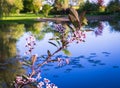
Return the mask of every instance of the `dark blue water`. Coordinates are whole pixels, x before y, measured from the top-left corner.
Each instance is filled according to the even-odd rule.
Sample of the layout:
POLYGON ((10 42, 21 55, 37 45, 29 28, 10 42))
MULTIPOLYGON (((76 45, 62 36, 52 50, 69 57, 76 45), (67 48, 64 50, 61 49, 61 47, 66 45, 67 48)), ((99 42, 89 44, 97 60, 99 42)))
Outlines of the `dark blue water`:
MULTIPOLYGON (((115 30, 114 26, 111 26, 109 22, 102 22, 102 32, 96 33, 94 32, 99 28, 98 26, 91 28, 92 27, 88 27, 85 29, 89 28, 95 31, 87 31, 86 33, 86 37, 85 42, 79 43, 80 44, 72 43, 68 48, 68 49, 72 54, 73 55, 66 57, 70 60, 70 64, 61 66, 58 66, 58 63, 50 63, 41 68, 42 74, 41 72, 42 77, 50 79, 50 80, 58 86, 58 88, 120 88, 120 32, 115 30)), ((45 51, 49 50, 53 53, 56 49, 56 47, 48 43, 49 38, 52 38, 54 34, 50 33, 45 33, 44 37, 41 41, 37 40, 35 49, 33 50, 32 54, 38 54, 38 56, 45 55, 48 53, 45 51)), ((21 37, 17 43, 17 47, 19 51, 20 56, 24 56, 25 51, 25 47, 22 45, 25 45, 25 38, 30 34, 27 32, 26 31, 22 37, 21 37)), ((66 55, 62 52, 55 54, 55 57, 59 55, 61 55, 61 57, 65 57, 66 55)), ((118 23, 117 27, 120 28, 118 23)))

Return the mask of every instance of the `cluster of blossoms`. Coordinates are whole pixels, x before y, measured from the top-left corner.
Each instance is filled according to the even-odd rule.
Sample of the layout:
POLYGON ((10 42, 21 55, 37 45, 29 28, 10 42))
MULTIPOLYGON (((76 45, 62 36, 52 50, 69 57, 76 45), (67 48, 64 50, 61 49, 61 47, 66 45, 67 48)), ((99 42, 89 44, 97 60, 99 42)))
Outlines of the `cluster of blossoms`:
POLYGON ((35 37, 32 35, 31 35, 27 38, 26 39, 27 42, 25 46, 26 47, 29 49, 24 53, 27 54, 31 54, 33 49, 34 49, 35 44, 36 45, 35 41, 35 37))
POLYGON ((62 24, 55 24, 54 26, 55 30, 61 33, 63 33, 65 30, 65 26, 64 28, 62 24))
POLYGON ((58 88, 55 84, 51 83, 50 84, 50 80, 46 78, 44 78, 44 80, 38 83, 37 88, 43 88, 44 85, 46 88, 58 88))
POLYGON ((15 88, 18 88, 19 85, 25 85, 29 83, 32 83, 36 81, 36 79, 34 78, 29 77, 17 76, 15 82, 15 88))
MULTIPOLYGON (((72 35, 72 36, 69 41, 69 43, 74 42, 72 41, 76 41, 76 43, 84 42, 86 37, 85 33, 83 31, 79 30, 75 30, 72 35)), ((65 26, 64 28, 62 24, 55 24, 54 26, 56 31, 61 32, 59 33, 64 33, 65 31, 65 26)))
POLYGON ((43 79, 43 81, 38 82, 39 79, 41 79, 41 76, 37 76, 36 78, 29 77, 17 76, 16 78, 15 85, 14 83, 15 88, 18 88, 22 86, 23 88, 26 84, 27 85, 31 84, 29 85, 34 84, 32 85, 38 88, 58 88, 55 84, 51 83, 50 84, 50 80, 46 78, 43 79))
POLYGON ((74 41, 76 41, 76 43, 84 42, 86 37, 85 33, 83 31, 78 30, 74 31, 74 32, 72 36, 69 41, 70 43, 74 41))

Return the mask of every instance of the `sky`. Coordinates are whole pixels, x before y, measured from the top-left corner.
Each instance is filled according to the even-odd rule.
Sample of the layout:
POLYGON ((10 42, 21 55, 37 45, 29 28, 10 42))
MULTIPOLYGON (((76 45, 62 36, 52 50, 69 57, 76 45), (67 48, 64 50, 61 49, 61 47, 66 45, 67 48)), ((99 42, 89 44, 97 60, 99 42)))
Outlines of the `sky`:
MULTIPOLYGON (((112 0, 104 0, 104 5, 106 5, 112 0)), ((92 2, 97 2, 97 0, 89 0, 90 2, 94 1, 92 2)))
MULTIPOLYGON (((104 0, 104 4, 105 6, 112 0, 104 0)), ((45 0, 48 2, 52 4, 54 3, 51 1, 55 1, 53 0, 45 0)), ((88 0, 91 2, 97 2, 97 0, 88 0)), ((85 1, 86 1, 87 0, 85 0, 85 1)), ((45 2, 44 1, 44 3, 45 3, 45 2)))

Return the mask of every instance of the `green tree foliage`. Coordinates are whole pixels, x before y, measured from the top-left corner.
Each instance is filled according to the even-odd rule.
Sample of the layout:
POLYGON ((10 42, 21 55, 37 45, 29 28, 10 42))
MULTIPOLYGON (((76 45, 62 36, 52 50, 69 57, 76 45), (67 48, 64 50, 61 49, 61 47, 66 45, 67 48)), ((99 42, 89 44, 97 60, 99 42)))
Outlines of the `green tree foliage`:
POLYGON ((70 0, 72 5, 74 3, 76 3, 74 4, 78 6, 82 3, 84 3, 84 0, 70 0), (72 2, 73 2, 73 3, 72 4, 72 2))
POLYGON ((97 4, 99 7, 99 12, 105 12, 105 6, 102 4, 104 4, 104 0, 97 0, 97 4))
POLYGON ((42 1, 40 0, 33 0, 32 5, 33 3, 33 9, 36 14, 40 11, 40 9, 42 6, 42 1))
POLYGON ((28 12, 32 12, 31 13, 35 12, 37 14, 40 10, 40 9, 42 6, 42 0, 23 0, 24 8, 22 12, 26 12, 24 13, 28 12))
POLYGON ((79 12, 87 11, 85 12, 89 14, 92 13, 93 13, 93 14, 98 12, 99 8, 99 6, 95 3, 90 3, 89 0, 87 0, 84 4, 80 5, 79 12))
POLYGON ((42 10, 44 15, 47 17, 52 7, 50 5, 46 4, 44 5, 42 10))
POLYGON ((107 12, 112 13, 119 12, 120 14, 120 1, 118 0, 111 0, 107 7, 107 12))
POLYGON ((12 5, 11 3, 10 3, 6 0, 0 0, 0 15, 1 19, 2 17, 10 14, 9 10, 10 12, 12 5))
POLYGON ((69 7, 69 0, 55 0, 54 7, 56 7, 56 9, 65 9, 69 7))
POLYGON ((23 6, 24 4, 23 12, 33 12, 33 3, 32 5, 33 0, 23 0, 23 6))
POLYGON ((23 9, 23 1, 21 0, 14 0, 12 11, 13 12, 19 14, 22 9, 23 9))
POLYGON ((62 5, 63 8, 65 9, 69 7, 69 0, 64 0, 63 4, 62 5))
POLYGON ((62 4, 60 0, 55 0, 54 5, 53 6, 56 11, 58 11, 62 9, 62 4))
POLYGON ((0 17, 6 16, 9 15, 9 14, 14 12, 15 13, 19 13, 21 9, 22 11, 23 7, 23 1, 21 0, 0 0, 0 17))

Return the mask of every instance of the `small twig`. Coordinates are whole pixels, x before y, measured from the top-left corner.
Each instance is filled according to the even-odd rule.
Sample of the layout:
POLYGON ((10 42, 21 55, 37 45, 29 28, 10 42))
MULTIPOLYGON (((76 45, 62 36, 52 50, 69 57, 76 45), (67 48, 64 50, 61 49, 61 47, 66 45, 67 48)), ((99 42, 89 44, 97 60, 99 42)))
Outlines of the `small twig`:
POLYGON ((55 55, 55 54, 59 52, 63 49, 65 48, 63 46, 61 47, 55 51, 52 55, 48 56, 45 61, 38 65, 38 68, 49 62, 54 61, 50 59, 52 58, 51 57, 55 55))

